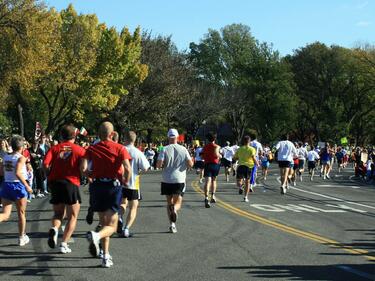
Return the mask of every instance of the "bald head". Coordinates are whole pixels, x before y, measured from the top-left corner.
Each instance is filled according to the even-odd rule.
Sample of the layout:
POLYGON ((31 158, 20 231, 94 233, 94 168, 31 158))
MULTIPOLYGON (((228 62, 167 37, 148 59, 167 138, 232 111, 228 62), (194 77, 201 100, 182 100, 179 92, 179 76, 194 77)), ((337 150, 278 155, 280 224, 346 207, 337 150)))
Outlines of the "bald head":
POLYGON ((99 136, 101 140, 104 140, 111 139, 112 134, 114 130, 113 124, 109 122, 104 122, 100 125, 99 130, 99 136))

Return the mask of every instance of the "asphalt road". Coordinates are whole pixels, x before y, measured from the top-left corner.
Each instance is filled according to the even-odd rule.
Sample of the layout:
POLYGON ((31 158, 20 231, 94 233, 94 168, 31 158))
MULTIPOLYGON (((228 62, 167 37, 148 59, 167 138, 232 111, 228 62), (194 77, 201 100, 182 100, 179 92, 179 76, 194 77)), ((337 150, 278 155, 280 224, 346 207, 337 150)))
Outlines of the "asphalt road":
POLYGON ((134 237, 126 239, 114 237, 111 241, 111 252, 115 265, 109 269, 100 268, 100 260, 90 257, 85 233, 97 225, 88 226, 84 220, 88 205, 87 187, 82 187, 83 203, 77 229, 71 246, 73 253, 61 255, 47 246, 47 232, 50 226, 51 208, 47 199, 35 199, 28 207, 27 217, 28 221, 27 230, 32 242, 23 248, 17 246, 17 218, 14 212, 10 222, 0 224, 0 280, 217 280, 375 280, 375 186, 367 185, 352 178, 352 170, 347 170, 337 176, 335 171, 331 180, 323 180, 319 176, 312 182, 305 178, 283 196, 280 195, 277 167, 273 164, 267 182, 258 177, 259 184, 249 198, 251 203, 243 203, 232 178, 228 183, 219 175, 218 202, 209 209, 205 209, 201 192, 202 186, 198 184, 194 171, 188 174, 187 190, 177 224, 178 234, 169 234, 164 198, 160 194, 160 172, 152 171, 142 176, 141 183, 143 198, 139 209, 138 218, 133 228, 134 237))

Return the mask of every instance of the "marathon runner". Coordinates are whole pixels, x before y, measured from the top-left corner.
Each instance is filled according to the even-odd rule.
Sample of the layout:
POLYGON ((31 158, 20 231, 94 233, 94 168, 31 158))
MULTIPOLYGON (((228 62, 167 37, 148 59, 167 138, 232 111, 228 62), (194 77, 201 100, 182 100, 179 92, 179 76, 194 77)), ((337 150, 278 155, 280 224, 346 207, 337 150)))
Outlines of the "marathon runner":
MULTIPOLYGON (((251 140, 250 146, 254 147, 256 151, 256 155, 255 156, 258 162, 259 162, 259 158, 263 151, 263 148, 260 142, 257 141, 257 136, 255 132, 251 132, 253 133, 250 133, 250 137, 252 141, 251 140)), ((253 165, 255 166, 253 167, 250 182, 250 191, 253 192, 253 188, 256 186, 257 170, 257 165, 253 165)))
POLYGON ((128 186, 125 186, 122 191, 122 201, 120 211, 120 216, 118 226, 118 230, 122 235, 123 237, 127 238, 131 236, 130 229, 134 222, 136 217, 139 200, 141 200, 140 183, 140 171, 146 171, 150 168, 150 164, 143 153, 138 149, 134 146, 136 139, 136 134, 134 131, 130 131, 125 134, 125 144, 128 151, 132 159, 131 161, 132 175, 128 186), (124 228, 123 225, 123 214, 127 211, 125 210, 129 204, 129 209, 124 228))
POLYGON ((205 164, 204 171, 205 183, 204 187, 205 199, 205 207, 210 209, 210 203, 216 203, 215 195, 217 187, 217 177, 220 170, 220 166, 219 162, 221 157, 220 150, 220 146, 215 143, 216 139, 216 135, 209 133, 207 137, 209 143, 204 146, 202 154, 205 164), (209 203, 209 194, 211 190, 211 200, 209 203))
POLYGON ((299 176, 301 183, 303 180, 303 174, 304 170, 305 162, 307 158, 307 150, 305 146, 304 146, 302 142, 301 142, 298 144, 299 146, 297 150, 298 158, 298 169, 297 173, 299 176))
POLYGON ((319 154, 315 151, 317 150, 312 149, 308 152, 307 156, 308 162, 308 169, 310 176, 310 181, 313 181, 314 174, 316 166, 316 162, 320 159, 319 154))
POLYGON ((283 135, 280 142, 278 142, 276 146, 278 163, 279 163, 280 172, 281 188, 280 186, 281 194, 285 194, 288 187, 288 177, 290 169, 293 164, 293 158, 296 154, 297 156, 297 151, 293 143, 288 140, 288 136, 287 135, 283 135))
POLYGON ((225 147, 221 148, 220 152, 222 155, 221 162, 224 167, 225 171, 225 176, 226 182, 229 182, 229 176, 232 168, 232 164, 234 153, 229 141, 227 141, 225 147))
POLYGON ((197 145, 194 152, 194 168, 195 168, 197 173, 199 176, 199 183, 203 183, 204 164, 204 159, 203 161, 202 155, 203 147, 197 145))
POLYGON ((17 209, 19 234, 19 238, 18 242, 19 246, 24 246, 29 243, 30 239, 26 233, 26 218, 27 194, 33 192, 26 180, 27 173, 26 168, 26 159, 22 154, 24 147, 23 137, 16 135, 11 138, 10 144, 13 152, 4 156, 3 161, 0 165, 0 171, 3 171, 4 180, 0 194, 0 198, 2 198, 2 205, 3 203, 2 213, 0 213, 0 223, 9 220, 12 209, 12 203, 14 202, 17 209))
POLYGON ((179 135, 177 129, 169 129, 167 136, 168 136, 169 145, 165 146, 159 155, 157 162, 157 168, 163 168, 161 187, 161 195, 166 195, 167 207, 167 212, 170 223, 169 231, 172 233, 177 233, 176 223, 178 215, 177 214, 180 209, 182 204, 182 200, 186 187, 186 170, 193 167, 193 162, 187 149, 183 146, 178 144, 177 141, 179 135))
POLYGON ((94 213, 98 211, 100 223, 102 227, 99 232, 91 231, 87 232, 87 237, 90 243, 89 249, 92 256, 99 256, 100 252, 99 242, 101 242, 103 253, 101 266, 108 268, 114 264, 111 255, 110 257, 109 248, 110 236, 117 231, 118 213, 120 207, 122 192, 122 185, 129 186, 131 175, 130 156, 125 147, 117 143, 113 142, 112 138, 114 129, 112 123, 108 122, 103 122, 99 128, 99 133, 100 141, 96 144, 89 147, 86 152, 83 163, 82 170, 87 176, 92 178, 93 182, 90 185, 90 194, 91 200, 90 204, 94 213), (91 174, 88 170, 88 161, 92 161, 91 174))
POLYGON ((72 251, 68 245, 68 243, 76 227, 81 201, 81 197, 79 189, 81 176, 80 169, 82 158, 85 154, 85 149, 80 146, 75 144, 75 127, 68 125, 64 125, 60 131, 61 143, 54 146, 48 151, 43 162, 45 170, 48 175, 48 183, 51 194, 50 202, 53 206, 54 215, 52 219, 52 226, 49 232, 48 244, 50 248, 55 248, 57 244, 58 232, 65 214, 67 215, 68 222, 65 227, 61 243, 59 249, 60 253, 66 254, 72 251))
POLYGON ((258 166, 258 162, 256 158, 256 150, 254 147, 250 146, 250 142, 251 138, 249 136, 245 136, 242 141, 242 145, 237 151, 234 157, 236 159, 238 159, 238 166, 236 174, 237 181, 237 185, 239 189, 239 193, 242 194, 243 192, 243 180, 245 180, 245 184, 244 202, 249 202, 248 195, 250 188, 250 179, 252 174, 252 170, 256 164, 258 166))

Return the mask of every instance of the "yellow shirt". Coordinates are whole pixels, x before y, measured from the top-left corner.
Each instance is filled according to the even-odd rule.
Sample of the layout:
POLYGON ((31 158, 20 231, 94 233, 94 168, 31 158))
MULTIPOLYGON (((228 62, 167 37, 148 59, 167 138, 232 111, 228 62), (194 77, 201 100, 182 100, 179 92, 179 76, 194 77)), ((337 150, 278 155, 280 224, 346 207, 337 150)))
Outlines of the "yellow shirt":
POLYGON ((237 151, 235 155, 235 158, 238 159, 238 163, 239 167, 241 165, 246 166, 250 168, 252 168, 254 167, 254 163, 253 156, 254 158, 256 154, 256 150, 253 147, 245 145, 246 146, 241 146, 237 151))

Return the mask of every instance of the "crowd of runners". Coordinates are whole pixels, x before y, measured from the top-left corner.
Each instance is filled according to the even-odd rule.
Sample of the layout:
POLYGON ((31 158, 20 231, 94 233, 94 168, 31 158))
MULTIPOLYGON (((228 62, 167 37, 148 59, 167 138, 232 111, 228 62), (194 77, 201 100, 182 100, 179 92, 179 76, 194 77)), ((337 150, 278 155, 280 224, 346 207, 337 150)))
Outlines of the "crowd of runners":
POLYGON ((110 122, 103 122, 98 129, 98 139, 86 143, 76 144, 76 127, 67 124, 61 128, 59 141, 52 142, 45 136, 28 144, 22 136, 15 136, 1 142, 0 158, 1 162, 0 172, 2 183, 0 191, 1 204, 0 223, 9 220, 13 203, 17 209, 20 246, 25 246, 30 240, 26 232, 26 204, 33 199, 49 196, 53 212, 47 241, 49 248, 58 248, 60 253, 66 254, 72 251, 69 242, 75 230, 80 209, 81 200, 80 185, 89 183, 89 206, 86 218, 87 223, 91 225, 96 213, 99 219, 99 223, 94 230, 88 232, 89 251, 92 256, 100 258, 102 267, 111 267, 113 262, 110 252, 110 237, 116 233, 122 237, 128 238, 132 236, 131 228, 136 219, 138 205, 141 198, 140 185, 140 173, 153 169, 162 171, 161 194, 165 196, 170 233, 176 233, 178 216, 186 186, 186 172, 191 169, 196 169, 199 181, 204 186, 204 207, 209 208, 216 202, 217 179, 222 166, 226 182, 235 176, 238 193, 243 196, 243 202, 249 202, 249 194, 254 191, 257 184, 257 176, 266 182, 269 168, 271 162, 277 162, 280 170, 280 193, 285 194, 290 186, 304 180, 304 170, 308 170, 308 180, 313 181, 317 175, 326 180, 330 179, 333 166, 337 164, 337 171, 353 168, 355 176, 371 183, 375 183, 375 149, 353 148, 321 143, 315 147, 304 142, 291 142, 285 134, 275 146, 262 145, 254 133, 244 136, 240 143, 232 145, 228 140, 221 148, 217 143, 216 135, 209 133, 206 137, 206 143, 195 142, 192 146, 183 145, 178 143, 179 132, 175 129, 170 129, 167 133, 168 144, 138 146, 136 133, 132 131, 125 132, 123 145, 119 143, 119 136, 110 122), (63 227, 61 242, 58 243, 59 232, 63 227), (62 227, 64 220, 68 222, 62 227))

